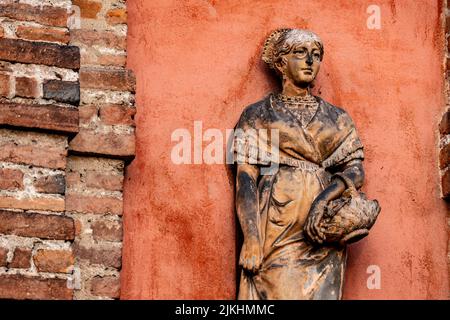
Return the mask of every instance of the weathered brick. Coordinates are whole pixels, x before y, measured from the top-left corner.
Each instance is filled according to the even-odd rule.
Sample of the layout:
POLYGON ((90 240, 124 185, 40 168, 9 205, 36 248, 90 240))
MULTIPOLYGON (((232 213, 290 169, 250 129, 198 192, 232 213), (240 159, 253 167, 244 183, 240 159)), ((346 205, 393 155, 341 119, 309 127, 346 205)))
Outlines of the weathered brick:
POLYGON ((440 132, 443 135, 450 134, 450 111, 447 111, 443 116, 439 126, 440 132))
POLYGON ((66 172, 66 185, 69 187, 77 186, 82 184, 81 179, 81 173, 77 172, 66 172))
POLYGON ((80 236, 83 230, 83 224, 81 220, 77 219, 74 220, 75 224, 75 236, 80 236))
POLYGON ((74 254, 76 258, 88 261, 91 264, 98 265, 102 265, 105 267, 121 268, 121 248, 114 247, 108 248, 98 248, 81 246, 78 244, 74 244, 74 254))
POLYGON ((85 185, 90 188, 104 189, 110 191, 122 191, 123 187, 123 175, 110 174, 106 173, 98 172, 87 171, 84 176, 85 185))
POLYGON ((73 156, 68 159, 67 171, 66 169, 67 185, 70 188, 83 189, 90 188, 101 189, 111 191, 121 191, 123 187, 123 180, 124 162, 121 160, 116 160, 103 158, 85 157, 75 157, 73 156))
POLYGON ((131 134, 103 133, 97 133, 93 130, 84 129, 80 129, 80 131, 69 144, 69 149, 74 152, 95 155, 100 155, 113 156, 123 158, 132 158, 135 153, 135 135, 131 134))
POLYGON ((36 277, 31 277, 20 275, 0 275, 0 299, 14 299, 23 300, 27 299, 48 300, 68 300, 72 299, 73 294, 72 290, 67 287, 67 280, 61 279, 51 279, 36 277))
POLYGON ((18 25, 16 32, 16 36, 22 39, 36 41, 57 42, 67 44, 70 39, 70 35, 67 29, 63 29, 65 30, 60 29, 43 27, 34 27, 18 25))
POLYGON ((72 252, 67 250, 51 250, 39 249, 35 254, 33 258, 34 263, 39 272, 69 273, 71 272, 72 267, 74 263, 74 258, 72 252))
MULTIPOLYGON (((52 134, 48 134, 26 131, 19 131, 4 129, 0 129, 0 161, 31 165, 55 169, 64 169, 66 165, 67 147, 67 137, 52 134)), ((0 112, 0 120, 2 114, 0 112)))
POLYGON ((450 144, 446 144, 440 151, 439 158, 440 168, 442 169, 447 167, 450 163, 450 144))
POLYGON ((123 209, 123 201, 120 199, 107 196, 91 196, 69 193, 66 196, 66 211, 71 212, 85 213, 94 214, 111 214, 122 215, 123 209))
POLYGON ((99 66, 105 66, 112 67, 110 66, 119 67, 126 67, 126 60, 127 56, 124 54, 110 54, 102 52, 95 48, 89 47, 81 52, 81 64, 84 66, 92 65, 99 66))
POLYGON ((67 27, 67 19, 69 18, 69 14, 66 9, 50 6, 34 6, 26 4, 11 2, 7 4, 0 4, 0 11, 2 17, 6 17, 17 20, 26 21, 33 21, 45 25, 57 27, 67 27))
POLYGON ((8 249, 6 248, 0 247, 0 267, 6 267, 7 265, 7 259, 8 249))
POLYGON ((80 124, 88 124, 92 122, 99 112, 99 110, 97 106, 93 105, 82 105, 84 106, 79 106, 79 118, 80 124))
POLYGON ((76 133, 79 129, 79 117, 77 108, 52 105, 8 103, 0 103, 0 124, 18 127, 32 128, 48 130, 67 133, 76 133))
POLYGON ((0 97, 9 97, 10 93, 10 75, 6 74, 1 74, 0 72, 0 97))
POLYGON ((38 84, 36 80, 37 79, 32 78, 22 77, 19 77, 15 78, 15 96, 29 98, 37 98, 39 95, 38 88, 38 84))
POLYGON ((66 27, 69 14, 66 9, 57 7, 49 6, 34 6, 26 4, 11 2, 7 4, 0 4, 0 14, 1 16, 23 21, 33 21, 44 25, 60 27, 66 27))
POLYGON ((120 278, 111 276, 101 277, 97 276, 91 280, 91 293, 96 296, 114 298, 120 298, 120 278))
POLYGON ((80 101, 80 86, 79 82, 64 81, 56 80, 49 80, 44 82, 43 86, 44 98, 56 100, 56 101, 76 105, 78 105, 80 101))
POLYGON ((55 44, 42 42, 31 42, 18 39, 4 39, 0 39, 0 60, 23 63, 40 64, 70 69, 80 69, 80 51, 78 47, 74 46, 63 46, 55 44))
POLYGON ((0 70, 3 74, 3 72, 10 73, 12 73, 13 72, 12 65, 11 63, 3 61, 0 61, 0 70))
POLYGON ((32 253, 31 249, 25 248, 15 248, 13 258, 11 262, 8 266, 10 268, 14 268, 27 269, 31 267, 31 257, 32 253))
POLYGON ((117 8, 109 10, 106 14, 106 18, 107 22, 111 25, 122 24, 126 24, 127 22, 127 10, 124 8, 117 8))
POLYGON ((64 194, 65 190, 65 176, 61 174, 55 174, 57 175, 52 175, 44 176, 37 178, 33 183, 35 190, 40 193, 55 194, 64 194))
POLYGON ((450 198, 450 170, 446 170, 442 176, 441 180, 442 194, 444 198, 450 198))
POLYGON ((80 13, 82 18, 92 19, 96 19, 97 15, 100 11, 102 8, 102 4, 101 2, 97 2, 90 0, 73 0, 71 4, 78 6, 80 9, 80 13))
POLYGON ((123 234, 122 223, 117 221, 96 221, 91 224, 91 228, 93 232, 93 238, 96 240, 111 241, 115 241, 119 242, 122 241, 123 234))
POLYGON ((111 31, 102 31, 92 30, 80 29, 78 30, 71 30, 71 44, 77 46, 81 45, 89 47, 93 46, 106 47, 119 50, 126 50, 126 37, 118 35, 111 31))
POLYGON ((23 190, 24 187, 23 183, 23 179, 24 175, 22 171, 15 169, 10 169, 0 168, 0 190, 23 190))
POLYGON ((127 125, 134 126, 135 124, 134 117, 136 113, 136 109, 133 107, 122 105, 101 105, 100 108, 100 118, 102 122, 107 125, 127 125))
POLYGON ((75 231, 74 228, 74 222, 72 218, 58 215, 54 215, 31 213, 22 213, 0 210, 0 234, 13 235, 27 237, 37 237, 42 239, 59 240, 73 240, 75 231))
POLYGON ((80 70, 80 82, 81 88, 94 89, 112 90, 123 91, 129 91, 134 92, 135 90, 136 79, 133 72, 131 70, 121 69, 113 69, 91 68, 85 68, 80 70))
POLYGON ((19 198, 17 197, 0 195, 0 208, 9 209, 33 210, 42 211, 49 211, 60 212, 64 211, 65 206, 65 202, 63 198, 51 198, 37 197, 19 198))

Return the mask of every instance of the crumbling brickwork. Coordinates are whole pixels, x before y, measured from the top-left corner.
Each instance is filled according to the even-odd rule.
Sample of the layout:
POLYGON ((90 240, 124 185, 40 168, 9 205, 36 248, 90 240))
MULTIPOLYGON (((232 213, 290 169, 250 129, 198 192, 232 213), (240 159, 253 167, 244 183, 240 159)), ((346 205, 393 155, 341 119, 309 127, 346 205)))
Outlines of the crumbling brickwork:
POLYGON ((123 201, 122 194, 125 166, 135 155, 134 103, 135 81, 133 73, 126 69, 126 50, 127 20, 125 0, 0 0, 0 298, 25 299, 114 299, 120 297, 120 274, 122 255, 122 225, 123 201))

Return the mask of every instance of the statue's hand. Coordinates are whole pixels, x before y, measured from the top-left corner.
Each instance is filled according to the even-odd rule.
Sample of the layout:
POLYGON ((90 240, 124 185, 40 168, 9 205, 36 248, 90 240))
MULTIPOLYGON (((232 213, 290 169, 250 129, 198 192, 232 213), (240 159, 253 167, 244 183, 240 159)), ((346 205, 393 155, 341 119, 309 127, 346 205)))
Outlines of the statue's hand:
POLYGON ((307 239, 308 240, 313 243, 322 244, 325 239, 324 229, 320 227, 320 223, 324 213, 327 205, 327 201, 322 199, 317 198, 313 203, 311 207, 307 218, 305 222, 304 229, 304 233, 307 239))
POLYGON ((244 241, 241 251, 240 256, 239 265, 243 267, 246 270, 253 273, 257 273, 261 265, 262 261, 262 250, 259 241, 258 237, 250 237, 244 241))

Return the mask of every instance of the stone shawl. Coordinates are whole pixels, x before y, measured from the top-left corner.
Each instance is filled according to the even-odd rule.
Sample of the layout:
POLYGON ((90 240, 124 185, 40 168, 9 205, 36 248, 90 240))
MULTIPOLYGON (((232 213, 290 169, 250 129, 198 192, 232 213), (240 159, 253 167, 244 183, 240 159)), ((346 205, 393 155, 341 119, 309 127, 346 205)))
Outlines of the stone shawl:
MULTIPOLYGON (((345 111, 330 104, 318 97, 312 97, 315 101, 307 106, 302 106, 293 112, 289 101, 285 101, 272 94, 263 100, 247 107, 242 114, 236 128, 246 132, 262 132, 277 128, 279 145, 278 169, 272 174, 260 175, 257 182, 257 195, 260 214, 257 221, 264 259, 260 270, 256 276, 242 272, 238 299, 341 299, 346 257, 345 247, 331 246, 313 246, 304 239, 303 226, 313 201, 322 190, 329 184, 332 173, 338 172, 343 165, 364 157, 362 144, 358 136, 352 120, 345 111)), ((236 138, 241 146, 235 154, 240 159, 263 168, 270 164, 273 152, 270 139, 260 142, 245 135, 236 138)))

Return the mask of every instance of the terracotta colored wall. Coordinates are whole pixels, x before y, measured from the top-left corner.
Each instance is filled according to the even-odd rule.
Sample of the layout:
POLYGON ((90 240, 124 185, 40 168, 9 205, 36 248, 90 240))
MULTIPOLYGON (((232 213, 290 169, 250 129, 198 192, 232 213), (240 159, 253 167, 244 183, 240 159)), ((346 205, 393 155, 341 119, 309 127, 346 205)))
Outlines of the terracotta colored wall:
POLYGON ((128 64, 137 74, 137 157, 128 170, 125 189, 124 244, 122 282, 122 298, 235 298, 235 222, 233 203, 233 187, 224 165, 173 165, 170 158, 172 130, 188 127, 193 133, 193 120, 202 120, 204 128, 232 128, 246 105, 258 100, 277 86, 260 59, 260 49, 266 35, 275 28, 285 26, 309 28, 320 34, 325 43, 325 59, 315 90, 332 103, 343 106, 355 120, 366 149, 367 194, 381 202, 382 213, 369 238, 351 247, 344 298, 392 299, 397 298, 448 298, 446 206, 439 198, 437 160, 437 124, 443 109, 441 51, 443 44, 440 21, 440 1, 420 0, 377 1, 277 0, 270 1, 128 0, 129 17, 128 64), (366 9, 371 4, 381 5, 382 30, 368 30, 366 9), (378 265, 381 269, 381 290, 369 290, 366 285, 368 265, 378 265))

